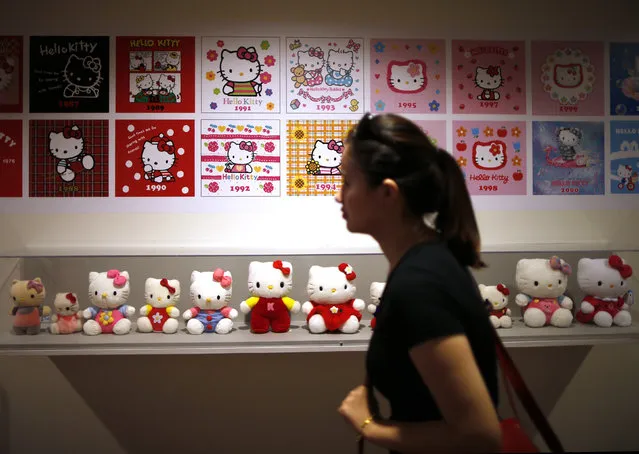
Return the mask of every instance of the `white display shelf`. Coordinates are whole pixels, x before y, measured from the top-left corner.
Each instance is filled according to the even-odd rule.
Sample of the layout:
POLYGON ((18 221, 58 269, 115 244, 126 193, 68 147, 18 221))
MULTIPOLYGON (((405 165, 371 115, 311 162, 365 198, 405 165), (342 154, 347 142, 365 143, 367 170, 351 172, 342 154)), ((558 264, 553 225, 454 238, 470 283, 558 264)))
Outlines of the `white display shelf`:
MULTIPOLYGON (((185 354, 238 354, 316 352, 366 351, 371 334, 371 328, 363 325, 358 333, 352 335, 340 334, 310 334, 303 323, 293 323, 288 333, 252 334, 246 325, 240 325, 227 335, 207 333, 200 335, 189 335, 182 326, 177 334, 145 333, 132 332, 124 336, 109 335, 89 336, 79 333, 68 335, 52 335, 45 331, 33 336, 18 336, 10 332, 0 334, 0 355, 30 356, 91 355, 162 355, 185 354)), ((506 346, 515 348, 532 347, 590 346, 621 343, 639 343, 639 322, 627 328, 600 328, 593 325, 574 324, 571 328, 544 327, 535 329, 524 326, 520 320, 516 320, 513 328, 498 330, 506 346)))

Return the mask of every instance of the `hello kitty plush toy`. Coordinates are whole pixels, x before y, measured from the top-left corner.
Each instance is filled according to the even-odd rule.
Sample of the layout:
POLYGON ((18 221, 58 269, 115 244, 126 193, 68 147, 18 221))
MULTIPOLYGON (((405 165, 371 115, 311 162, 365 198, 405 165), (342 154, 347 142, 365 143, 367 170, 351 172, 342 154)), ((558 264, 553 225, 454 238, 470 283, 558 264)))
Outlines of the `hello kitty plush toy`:
POLYGON ((177 319, 180 315, 180 311, 176 307, 180 300, 180 281, 175 279, 171 280, 165 279, 148 278, 145 282, 145 305, 140 308, 139 312, 141 316, 137 321, 138 331, 145 333, 156 332, 168 334, 173 334, 177 332, 179 323, 177 319))
POLYGON ((204 332, 211 333, 226 334, 232 331, 233 321, 238 315, 237 310, 228 306, 232 295, 232 273, 218 268, 213 272, 203 272, 193 271, 191 275, 190 296, 193 306, 182 314, 183 318, 188 321, 186 327, 190 334, 198 335, 204 332))
POLYGON ((501 283, 495 286, 487 286, 483 284, 479 284, 479 290, 482 298, 489 308, 489 317, 491 322, 495 328, 511 328, 512 326, 511 310, 507 308, 510 291, 506 286, 501 283))
POLYGON ((51 310, 48 306, 44 306, 46 290, 41 278, 37 277, 29 280, 13 280, 10 291, 14 306, 10 312, 14 317, 13 326, 13 330, 16 335, 34 335, 40 333, 42 316, 49 316, 51 310))
POLYGON ((248 288, 251 295, 247 300, 241 302, 240 309, 245 314, 251 312, 250 325, 251 332, 258 334, 266 333, 270 329, 276 333, 288 332, 290 325, 290 313, 300 312, 300 303, 287 296, 292 288, 293 269, 291 263, 285 261, 277 260, 272 262, 264 262, 252 261, 249 265, 248 288))
POLYGON ((572 272, 570 265, 556 255, 548 259, 522 259, 518 262, 516 270, 516 285, 521 293, 517 294, 515 301, 517 305, 524 309, 524 322, 527 326, 535 328, 550 325, 557 327, 569 327, 574 319, 572 313, 573 301, 563 293, 567 290, 568 279, 572 272))
POLYGON ((386 282, 372 282, 370 286, 370 299, 371 303, 366 307, 369 313, 374 314, 370 325, 373 330, 376 325, 376 319, 375 315, 381 300, 381 297, 385 288, 386 282))
POLYGON ((89 301, 92 306, 84 310, 83 315, 87 320, 82 328, 86 335, 113 334, 121 335, 128 334, 131 329, 131 322, 129 318, 135 314, 135 308, 127 304, 130 290, 129 272, 113 269, 106 272, 89 272, 89 301))
POLYGON ((628 288, 627 281, 632 275, 632 268, 617 255, 612 255, 607 259, 595 259, 583 258, 579 260, 577 276, 580 288, 587 295, 581 303, 580 308, 576 315, 576 319, 582 323, 592 323, 601 327, 610 327, 614 325, 626 327, 631 325, 632 319, 629 308, 634 302, 632 295, 632 291, 628 288))
POLYGON ((51 324, 49 328, 51 334, 70 334, 82 331, 82 314, 79 310, 78 296, 74 293, 57 293, 54 300, 54 306, 56 313, 51 318, 51 324))
POLYGON ((359 323, 362 317, 361 311, 366 307, 363 300, 355 298, 356 290, 354 283, 356 274, 352 267, 345 262, 336 267, 312 266, 309 271, 309 277, 307 285, 307 292, 310 300, 304 303, 302 310, 307 316, 307 321, 310 332, 315 334, 338 331, 348 334, 356 333, 359 329, 359 323))

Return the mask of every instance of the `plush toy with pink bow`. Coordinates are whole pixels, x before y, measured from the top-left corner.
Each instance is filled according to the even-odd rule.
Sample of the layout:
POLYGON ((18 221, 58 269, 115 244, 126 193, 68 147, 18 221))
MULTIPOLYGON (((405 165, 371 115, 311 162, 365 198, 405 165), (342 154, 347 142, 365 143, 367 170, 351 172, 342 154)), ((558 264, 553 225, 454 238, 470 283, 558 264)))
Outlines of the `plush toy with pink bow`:
POLYGON ((51 316, 51 324, 49 327, 51 334, 71 334, 77 332, 82 331, 82 314, 79 309, 79 302, 76 294, 71 292, 66 293, 57 293, 54 299, 54 306, 56 313, 51 316))
POLYGON ((173 334, 177 332, 179 323, 178 320, 180 313, 179 309, 176 307, 180 300, 180 283, 178 279, 156 278, 148 278, 145 282, 145 304, 140 308, 139 312, 141 316, 137 321, 138 332, 146 333, 155 332, 169 334, 173 334))
POLYGON ((27 334, 32 335, 40 334, 42 316, 49 316, 51 310, 48 306, 44 306, 46 290, 41 278, 37 277, 36 278, 27 280, 13 280, 10 290, 10 295, 13 301, 13 307, 10 314, 14 316, 13 327, 14 334, 21 335, 27 334))
POLYGON ((612 255, 608 258, 595 259, 585 258, 579 259, 577 277, 580 288, 586 295, 582 301, 579 310, 576 315, 576 319, 582 323, 592 323, 601 327, 610 327, 614 325, 624 327, 631 326, 632 320, 629 308, 634 302, 628 283, 633 271, 630 265, 626 264, 620 256, 612 255))
POLYGON ((193 271, 191 275, 190 296, 193 307, 183 312, 182 316, 187 322, 187 331, 191 334, 198 335, 204 333, 226 334, 232 331, 233 321, 238 315, 237 310, 229 306, 232 295, 232 273, 218 268, 212 272, 205 272, 193 271))
POLYGON ((128 334, 131 329, 131 322, 129 318, 135 314, 135 308, 127 304, 130 292, 129 272, 112 269, 106 272, 89 272, 89 302, 91 306, 82 313, 86 321, 83 327, 84 333, 88 335, 111 334, 121 335, 128 334))
POLYGON ((511 311, 508 307, 510 291, 505 285, 501 283, 495 286, 487 286, 480 283, 478 287, 481 295, 489 310, 489 317, 491 322, 495 328, 511 328, 513 322, 511 316, 511 311))

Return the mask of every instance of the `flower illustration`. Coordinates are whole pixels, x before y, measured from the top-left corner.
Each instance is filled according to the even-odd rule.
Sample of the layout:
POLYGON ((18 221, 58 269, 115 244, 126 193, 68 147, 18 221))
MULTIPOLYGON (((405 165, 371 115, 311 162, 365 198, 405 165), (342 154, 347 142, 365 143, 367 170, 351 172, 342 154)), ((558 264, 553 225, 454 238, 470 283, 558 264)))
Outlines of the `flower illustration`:
POLYGON ((268 110, 270 111, 273 110, 275 106, 274 103, 270 102, 266 104, 267 111, 268 110))
POLYGON ((266 96, 272 96, 273 92, 270 88, 268 90, 267 88, 265 92, 266 96))
POLYGON ((272 77, 270 73, 266 72, 265 72, 260 75, 260 82, 263 84, 267 84, 270 82, 271 82, 272 77))
POLYGON ((272 141, 271 143, 270 141, 268 142, 266 142, 264 146, 266 152, 272 152, 275 150, 275 146, 272 141))
POLYGON ((312 159, 310 160, 309 160, 305 166, 305 167, 307 174, 311 174, 314 175, 319 173, 320 169, 319 163, 312 159))
POLYGON ((213 141, 208 143, 208 147, 207 147, 209 151, 214 152, 218 150, 219 146, 217 142, 215 141, 213 141))
POLYGON ((380 41, 374 45, 374 48, 377 53, 383 53, 385 49, 385 45, 380 41))
POLYGON ((220 90, 219 88, 215 88, 213 91, 213 92, 215 95, 219 95, 221 91, 220 90))
POLYGON ((206 79, 210 81, 211 81, 215 80, 216 76, 214 71, 208 71, 206 74, 206 79))
POLYGON ((435 112, 436 112, 439 110, 440 104, 435 100, 434 100, 429 103, 429 105, 430 111, 435 112))
POLYGON ((217 182, 212 182, 208 184, 208 188, 207 188, 209 192, 214 193, 218 191, 219 190, 219 186, 217 182))
POLYGON ((457 160, 458 165, 461 167, 465 167, 467 164, 467 159, 463 157, 459 157, 457 160))
POLYGON ((488 126, 484 129, 484 135, 488 137, 493 136, 493 129, 488 126))
POLYGON ((210 61, 216 61, 218 56, 217 52, 214 50, 209 50, 207 53, 207 59, 210 61))
POLYGON ((378 100, 375 104, 375 109, 378 111, 383 111, 385 108, 385 104, 382 100, 378 100))
POLYGON ((511 134, 515 137, 519 137, 521 133, 521 130, 517 127, 515 127, 511 129, 511 134))
POLYGON ((266 182, 263 187, 264 192, 269 193, 270 193, 274 190, 274 186, 272 182, 266 182))
POLYGON ((270 67, 274 65, 276 61, 274 57, 271 55, 267 55, 264 60, 264 64, 268 67, 270 67))
POLYGON ((302 190, 306 187, 307 183, 306 179, 302 177, 299 177, 294 180, 293 185, 294 189, 301 191, 302 190))
POLYGON ((456 132, 458 137, 465 137, 467 132, 467 130, 462 126, 456 130, 456 132))
POLYGON ((522 161, 521 160, 520 156, 515 156, 512 160, 512 164, 515 166, 520 166, 522 161))
POLYGON ((216 110, 217 108, 218 107, 216 102, 212 102, 210 103, 210 107, 212 110, 216 110))
POLYGON ((295 141, 300 142, 304 142, 307 138, 308 134, 306 130, 303 128, 299 127, 293 131, 292 137, 295 141))
POLYGON ((270 48, 270 44, 269 41, 265 40, 263 40, 260 45, 261 49, 266 50, 268 50, 270 48))
POLYGON ((218 40, 217 42, 217 46, 221 48, 222 47, 224 47, 224 41, 222 40, 218 40))
POLYGON ((479 128, 471 128, 471 134, 476 138, 478 137, 480 132, 479 128))

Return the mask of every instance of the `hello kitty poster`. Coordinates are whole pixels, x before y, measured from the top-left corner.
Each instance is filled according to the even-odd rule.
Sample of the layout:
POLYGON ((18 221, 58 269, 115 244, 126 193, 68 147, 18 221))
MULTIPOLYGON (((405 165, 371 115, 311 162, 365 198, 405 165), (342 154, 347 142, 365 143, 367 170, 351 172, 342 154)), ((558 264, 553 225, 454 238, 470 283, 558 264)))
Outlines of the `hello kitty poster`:
POLYGON ((116 40, 116 112, 154 113, 195 113, 195 37, 169 36, 164 37, 150 36, 118 36, 116 40))
POLYGON ((362 113, 364 109, 364 74, 363 70, 364 40, 359 38, 287 38, 286 45, 287 58, 286 83, 287 113, 362 113))
POLYGON ((201 196, 206 197, 279 197, 281 185, 280 128, 279 120, 230 120, 202 120, 201 129, 201 196))
POLYGON ((454 121, 453 126, 453 154, 464 174, 467 186, 471 195, 527 195, 527 171, 528 163, 526 127, 526 121, 454 121))
POLYGON ((259 38, 253 37, 240 38, 236 37, 202 37, 201 56, 202 112, 269 113, 280 113, 280 38, 266 37, 259 38))
POLYGON ((581 121, 561 122, 533 121, 533 195, 603 195, 605 191, 605 169, 604 162, 605 158, 604 141, 605 131, 603 122, 589 122, 581 121))
POLYGON ((109 161, 108 157, 109 135, 109 120, 70 120, 30 120, 29 127, 30 142, 29 147, 29 197, 109 197, 109 161))
POLYGON ((116 120, 115 185, 115 197, 194 197, 195 179, 195 143, 194 120, 116 120))
POLYGON ((446 120, 413 120, 424 132, 435 146, 442 149, 447 150, 448 146, 446 126, 446 120))
POLYGON ((502 114, 523 115, 527 114, 526 91, 526 58, 524 41, 480 41, 452 40, 452 83, 453 113, 460 114, 502 114))
POLYGON ((22 197, 22 177, 23 173, 22 168, 22 120, 2 120, 0 123, 0 197, 22 197))
POLYGON ((23 107, 22 94, 23 81, 22 66, 23 38, 20 36, 0 36, 0 112, 22 113, 23 107))
POLYGON ((288 120, 287 125, 287 196, 333 196, 339 192, 342 182, 342 176, 340 168, 344 146, 343 140, 349 130, 357 124, 357 120, 288 120))
POLYGON ((45 113, 109 113, 109 36, 30 36, 29 86, 29 102, 30 112, 45 113))
POLYGON ((611 136, 610 145, 610 192, 614 194, 639 194, 639 121, 612 121, 610 125, 611 136))
POLYGON ((531 46, 531 74, 532 96, 532 115, 600 116, 604 115, 605 108, 604 95, 604 44, 599 42, 572 42, 532 41, 531 46))
POLYGON ((610 115, 639 115, 639 42, 631 43, 610 43, 609 47, 610 63, 610 115))
POLYGON ((370 39, 370 56, 369 87, 371 112, 412 113, 446 113, 446 40, 426 40, 370 39))

